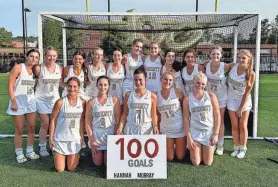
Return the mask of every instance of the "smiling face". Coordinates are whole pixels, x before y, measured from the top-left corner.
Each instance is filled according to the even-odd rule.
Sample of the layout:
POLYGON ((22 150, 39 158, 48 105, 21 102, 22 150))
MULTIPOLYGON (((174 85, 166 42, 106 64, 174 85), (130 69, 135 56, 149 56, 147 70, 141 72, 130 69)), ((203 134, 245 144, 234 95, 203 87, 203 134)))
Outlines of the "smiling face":
POLYGON ((171 65, 174 63, 175 59, 175 53, 173 52, 168 52, 166 56, 166 64, 171 65))
POLYGON ((35 52, 31 52, 26 58, 26 65, 29 66, 33 66, 37 64, 38 64, 40 56, 39 57, 39 53, 35 52))
POLYGON ((199 73, 194 77, 193 82, 193 89, 194 89, 198 92, 203 92, 205 89, 207 82, 207 78, 203 73, 199 73))
POLYGON ((75 55, 73 58, 73 63, 75 67, 77 67, 81 68, 84 62, 83 56, 81 55, 75 55))
POLYGON ((220 62, 220 60, 222 56, 221 51, 217 49, 213 49, 210 54, 211 61, 214 62, 220 62))
POLYGON ((132 53, 138 55, 140 55, 141 50, 142 52, 143 43, 139 42, 135 43, 137 44, 132 45, 132 53))
POLYGON ((102 62, 103 58, 103 50, 95 50, 93 53, 93 60, 95 63, 99 63, 102 62))
POLYGON ((79 86, 77 82, 78 81, 72 80, 68 82, 67 87, 68 95, 72 96, 76 96, 78 94, 79 90, 79 86))
POLYGON ((120 63, 121 62, 123 57, 122 58, 122 53, 119 51, 114 51, 113 54, 113 61, 116 63, 120 63))
POLYGON ((174 80, 174 79, 173 75, 172 75, 168 73, 164 75, 163 75, 161 83, 162 85, 162 90, 165 89, 169 89, 173 86, 174 80))
POLYGON ((239 52, 238 57, 238 62, 239 66, 244 67, 242 68, 247 69, 249 64, 250 62, 251 64, 250 60, 251 61, 249 56, 246 54, 242 52, 239 52))
POLYGON ((195 56, 193 52, 189 52, 185 54, 187 55, 184 56, 184 60, 187 64, 188 65, 194 65, 196 60, 195 56))
POLYGON ((146 78, 143 73, 139 73, 141 74, 134 74, 134 84, 137 89, 142 89, 146 88, 146 78))
POLYGON ((98 89, 99 93, 103 95, 108 93, 109 88, 109 84, 108 79, 104 78, 103 78, 99 79, 99 80, 97 84, 98 89))
POLYGON ((57 58, 57 52, 54 50, 48 50, 45 55, 45 63, 48 64, 54 64, 56 62, 57 58))
POLYGON ((153 56, 158 55, 158 54, 160 50, 159 46, 158 45, 158 44, 153 43, 152 45, 151 43, 150 50, 150 55, 153 56))

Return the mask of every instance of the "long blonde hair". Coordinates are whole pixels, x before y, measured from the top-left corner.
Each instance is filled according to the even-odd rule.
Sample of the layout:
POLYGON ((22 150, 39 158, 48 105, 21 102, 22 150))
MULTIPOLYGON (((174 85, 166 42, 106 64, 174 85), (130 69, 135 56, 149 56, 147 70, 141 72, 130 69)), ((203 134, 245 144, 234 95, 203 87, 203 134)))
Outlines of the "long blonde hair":
POLYGON ((253 56, 251 52, 245 49, 243 49, 239 51, 238 54, 242 53, 243 54, 247 56, 248 58, 248 66, 246 72, 246 78, 247 86, 251 86, 251 74, 253 70, 254 63, 253 56))

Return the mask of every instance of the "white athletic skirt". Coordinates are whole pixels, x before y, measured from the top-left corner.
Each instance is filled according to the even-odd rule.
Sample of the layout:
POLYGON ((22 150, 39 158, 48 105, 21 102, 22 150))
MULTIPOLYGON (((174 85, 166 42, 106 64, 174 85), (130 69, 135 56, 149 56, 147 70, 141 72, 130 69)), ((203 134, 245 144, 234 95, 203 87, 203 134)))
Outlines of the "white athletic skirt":
POLYGON ((181 127, 177 129, 178 128, 174 129, 166 129, 161 126, 160 127, 160 132, 161 134, 165 134, 167 138, 180 138, 185 137, 185 132, 183 127, 181 127))
POLYGON ((127 92, 135 90, 134 89, 134 85, 133 80, 127 79, 125 79, 123 83, 123 98, 127 92))
POLYGON ((80 140, 76 141, 58 141, 54 140, 54 144, 53 151, 54 151, 60 154, 65 155, 73 155, 77 153, 81 150, 81 145, 80 140))
POLYGON ((12 111, 11 108, 11 102, 9 102, 8 108, 6 112, 9 115, 23 115, 29 113, 33 113, 37 111, 36 104, 36 102, 34 102, 30 105, 25 107, 17 106, 19 107, 17 111, 12 111))
POLYGON ((204 130, 196 129, 192 127, 190 127, 191 136, 193 140, 194 141, 195 141, 203 145, 208 146, 212 146, 210 141, 211 137, 213 134, 213 128, 210 130, 204 130))
POLYGON ((219 105, 219 108, 225 108, 227 105, 227 101, 229 100, 221 100, 223 101, 218 101, 219 105))
POLYGON ((140 125, 131 124, 127 123, 125 126, 124 133, 126 135, 149 135, 153 134, 153 127, 151 122, 146 124, 140 125))
POLYGON ((52 111, 54 104, 50 103, 52 102, 48 103, 44 103, 36 102, 37 112, 40 114, 51 114, 52 112, 52 111))
MULTIPOLYGON (((235 113, 238 109, 241 103, 241 100, 243 99, 234 99, 230 98, 228 99, 227 108, 228 110, 235 111, 235 113)), ((243 113, 245 111, 251 110, 252 106, 252 101, 251 97, 248 97, 247 101, 243 108, 242 109, 243 113)))
MULTIPOLYGON (((113 135, 114 133, 114 127, 108 128, 95 128, 94 126, 93 134, 95 141, 100 145, 98 149, 97 147, 97 150, 107 150, 107 141, 108 135, 113 135)), ((89 140, 88 143, 89 148, 91 148, 91 144, 89 140)))

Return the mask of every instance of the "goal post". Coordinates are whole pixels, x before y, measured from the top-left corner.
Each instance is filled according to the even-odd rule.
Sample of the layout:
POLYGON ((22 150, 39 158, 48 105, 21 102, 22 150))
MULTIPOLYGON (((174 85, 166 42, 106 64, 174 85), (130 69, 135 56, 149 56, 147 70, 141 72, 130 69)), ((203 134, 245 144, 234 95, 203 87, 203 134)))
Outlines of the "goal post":
MULTIPOLYGON (((43 28, 46 20, 57 20, 61 25, 61 43, 60 47, 62 59, 62 64, 66 66, 71 57, 70 51, 76 49, 81 49, 88 53, 96 46, 107 47, 105 40, 113 48, 130 45, 134 38, 142 38, 146 44, 146 54, 148 51, 148 44, 154 40, 161 44, 161 49, 172 49, 177 52, 177 59, 181 61, 181 55, 183 51, 189 48, 195 48, 197 52, 197 58, 203 60, 208 58, 209 50, 213 45, 217 44, 224 48, 225 58, 225 62, 230 62, 235 63, 237 58, 237 50, 246 48, 254 54, 254 67, 256 75, 253 96, 253 129, 252 138, 258 138, 258 105, 260 58, 260 48, 261 18, 258 12, 205 12, 183 13, 176 12, 172 13, 164 13, 158 12, 142 13, 92 12, 38 12, 38 33, 39 51, 43 54, 43 49, 45 46, 43 42, 43 28), (84 35, 85 40, 80 43, 74 40, 79 45, 71 44, 72 38, 68 41, 69 31, 78 31, 84 35)), ((43 55, 40 56, 40 62, 43 62, 43 55)), ((109 55, 111 48, 105 50, 109 55)))

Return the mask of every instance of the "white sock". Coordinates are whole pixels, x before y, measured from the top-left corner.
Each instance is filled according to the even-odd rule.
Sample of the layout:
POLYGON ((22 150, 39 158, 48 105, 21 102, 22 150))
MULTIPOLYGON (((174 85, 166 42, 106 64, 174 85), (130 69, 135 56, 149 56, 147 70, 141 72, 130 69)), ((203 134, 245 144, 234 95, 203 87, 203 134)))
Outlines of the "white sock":
POLYGON ((223 146, 224 144, 224 136, 223 138, 219 138, 218 142, 217 143, 218 146, 223 146))
POLYGON ((15 152, 17 156, 24 154, 23 153, 23 149, 21 148, 15 148, 15 152))
POLYGON ((29 153, 30 153, 34 152, 33 145, 29 145, 31 146, 27 146, 26 152, 29 153))
POLYGON ((47 142, 45 141, 46 142, 41 142, 39 143, 40 149, 40 151, 45 150, 46 150, 46 148, 47 142))
POLYGON ((246 145, 240 145, 239 148, 240 146, 240 150, 245 151, 247 151, 247 149, 246 145))
POLYGON ((234 150, 238 150, 239 151, 240 150, 240 146, 238 145, 234 145, 234 150))

